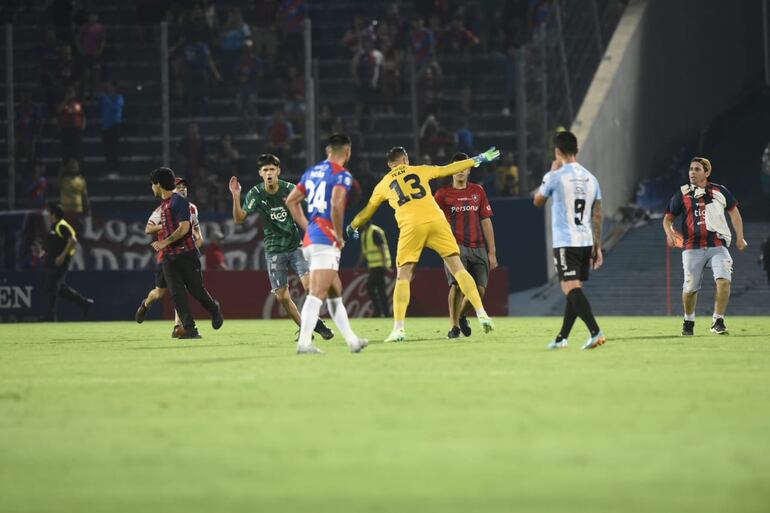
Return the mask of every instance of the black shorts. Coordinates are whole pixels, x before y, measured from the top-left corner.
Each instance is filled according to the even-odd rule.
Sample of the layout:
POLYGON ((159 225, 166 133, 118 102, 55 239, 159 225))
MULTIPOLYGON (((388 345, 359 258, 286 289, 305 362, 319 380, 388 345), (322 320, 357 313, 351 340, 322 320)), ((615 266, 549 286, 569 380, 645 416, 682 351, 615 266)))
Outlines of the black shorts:
POLYGON ((591 264, 592 246, 586 246, 584 247, 565 247, 553 249, 554 263, 557 273, 561 281, 579 280, 584 281, 588 281, 591 264))
POLYGON ((155 288, 165 289, 169 287, 168 286, 162 268, 159 267, 155 273, 155 288))
MULTIPOLYGON (((488 284, 489 268, 489 263, 487 250, 485 247, 473 248, 467 247, 459 244, 461 263, 473 278, 477 286, 486 288, 488 284)), ((445 265, 445 271, 449 285, 451 286, 456 284, 454 277, 445 265)))

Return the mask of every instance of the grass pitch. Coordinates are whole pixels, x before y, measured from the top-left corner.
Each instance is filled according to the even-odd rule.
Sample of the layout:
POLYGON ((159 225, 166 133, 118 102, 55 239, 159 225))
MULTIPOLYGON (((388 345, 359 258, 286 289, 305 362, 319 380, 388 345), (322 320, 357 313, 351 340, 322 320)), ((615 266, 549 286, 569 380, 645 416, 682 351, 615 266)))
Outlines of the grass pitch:
POLYGON ((409 343, 381 344, 390 327, 390 320, 353 320, 354 330, 374 341, 362 354, 349 355, 340 336, 316 343, 328 352, 321 356, 296 356, 290 321, 227 321, 218 333, 201 321, 202 341, 172 341, 169 322, 0 325, 0 512, 340 512, 344 511, 537 512, 767 512, 770 504, 770 319, 729 317, 730 337, 708 335, 709 319, 699 319, 695 338, 678 338, 679 318, 599 318, 609 343, 593 352, 578 350, 588 334, 578 320, 568 349, 550 353, 543 348, 561 324, 558 318, 498 318, 494 334, 448 342, 445 319, 407 319, 409 343))

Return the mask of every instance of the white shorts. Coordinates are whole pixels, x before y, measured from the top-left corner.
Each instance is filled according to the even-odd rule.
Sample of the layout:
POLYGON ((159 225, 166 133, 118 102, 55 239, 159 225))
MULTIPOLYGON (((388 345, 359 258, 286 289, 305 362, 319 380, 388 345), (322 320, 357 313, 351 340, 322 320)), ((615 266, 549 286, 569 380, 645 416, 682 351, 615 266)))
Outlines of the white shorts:
POLYGON ((303 254, 309 265, 310 271, 317 270, 339 270, 341 252, 339 248, 330 245, 316 244, 312 244, 303 248, 303 254))
POLYGON ((702 277, 704 269, 710 266, 712 269, 714 280, 723 279, 730 281, 733 269, 733 261, 727 248, 723 246, 684 250, 682 256, 684 275, 683 292, 690 293, 697 292, 701 287, 702 277))

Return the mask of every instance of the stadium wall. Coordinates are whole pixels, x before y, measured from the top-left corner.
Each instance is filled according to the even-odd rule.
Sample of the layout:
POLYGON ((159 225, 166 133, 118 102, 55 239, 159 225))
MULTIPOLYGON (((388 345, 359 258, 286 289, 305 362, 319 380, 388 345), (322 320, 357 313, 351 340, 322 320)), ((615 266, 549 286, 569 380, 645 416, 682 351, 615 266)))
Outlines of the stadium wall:
MULTIPOLYGON (((96 301, 88 312, 87 321, 132 320, 140 300, 145 297, 154 284, 154 273, 149 271, 73 271, 67 277, 68 284, 96 301)), ((220 301, 225 319, 287 318, 271 292, 267 271, 244 271, 213 271, 204 273, 204 283, 212 295, 220 301)), ((48 302, 46 271, 0 272, 0 322, 32 322, 42 320, 46 314, 48 302)), ((443 268, 417 268, 414 278, 408 314, 412 316, 448 316, 447 300, 448 286, 443 268)), ((366 291, 367 273, 362 270, 345 269, 340 272, 344 287, 343 299, 351 317, 370 317, 374 309, 366 291)), ((508 314, 507 268, 499 268, 492 272, 485 299, 486 310, 492 315, 503 316, 508 314)), ((83 312, 71 302, 61 299, 58 310, 60 321, 84 321, 83 312)), ((147 319, 173 319, 172 301, 167 297, 162 308, 156 306, 148 314, 147 319)), ((289 285, 290 291, 298 306, 302 303, 305 293, 298 279, 292 274, 289 285)), ((208 321, 209 315, 190 297, 190 304, 195 318, 208 321)), ((390 272, 385 280, 390 295, 395 284, 395 272, 390 272)))
POLYGON ((581 142, 580 161, 596 174, 602 184, 604 210, 610 215, 633 199, 635 188, 641 178, 661 174, 673 153, 684 143, 693 140, 716 115, 733 105, 742 97, 762 69, 761 48, 757 34, 762 32, 760 2, 741 0, 728 2, 717 0, 631 0, 608 47, 572 128, 581 142))

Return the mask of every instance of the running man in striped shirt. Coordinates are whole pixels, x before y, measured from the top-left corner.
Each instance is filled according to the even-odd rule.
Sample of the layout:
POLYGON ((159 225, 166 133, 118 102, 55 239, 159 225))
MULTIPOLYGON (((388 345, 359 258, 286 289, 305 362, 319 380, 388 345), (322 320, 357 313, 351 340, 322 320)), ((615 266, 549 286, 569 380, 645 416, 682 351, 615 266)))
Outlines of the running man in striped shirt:
MULTIPOLYGON (((483 298, 488 282, 489 271, 498 267, 493 227, 491 219, 493 212, 483 186, 468 182, 470 169, 466 169, 452 176, 452 184, 438 190, 435 195, 436 202, 444 212, 460 249, 460 258, 463 265, 475 281, 479 294, 483 298)), ((450 287, 448 300, 451 328, 447 335, 449 339, 459 338, 461 333, 466 337, 471 336, 472 330, 466 316, 472 306, 466 297, 459 290, 457 283, 447 267, 445 269, 450 287)), ((453 162, 469 159, 466 153, 457 153, 453 157, 453 162)))
POLYGON ((564 130, 555 136, 555 159, 549 172, 544 175, 542 183, 534 198, 535 207, 543 207, 548 199, 552 198, 551 208, 554 261, 561 283, 561 288, 567 299, 562 327, 555 340, 548 344, 548 349, 560 349, 568 347, 568 337, 578 315, 589 329, 590 336, 582 349, 593 349, 605 343, 606 339, 595 319, 589 302, 582 290, 582 282, 588 280, 590 269, 598 269, 603 263, 601 244, 602 215, 601 208, 601 193, 598 181, 589 171, 577 162, 578 144, 576 135, 564 130))
POLYGON ((725 211, 729 213, 736 236, 736 245, 741 252, 748 246, 744 238, 743 224, 736 199, 724 186, 710 182, 712 167, 708 158, 694 157, 689 166, 689 184, 682 186, 669 202, 663 222, 663 227, 670 247, 683 247, 682 257, 684 277, 682 298, 684 314, 682 336, 694 335, 695 307, 704 269, 708 263, 711 267, 716 285, 715 302, 711 332, 720 335, 729 333, 723 321, 730 295, 733 262, 728 250, 732 237, 725 218, 725 211), (673 222, 680 214, 682 235, 674 229, 673 222))

